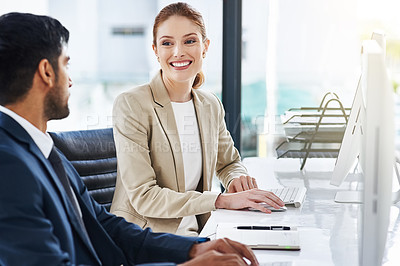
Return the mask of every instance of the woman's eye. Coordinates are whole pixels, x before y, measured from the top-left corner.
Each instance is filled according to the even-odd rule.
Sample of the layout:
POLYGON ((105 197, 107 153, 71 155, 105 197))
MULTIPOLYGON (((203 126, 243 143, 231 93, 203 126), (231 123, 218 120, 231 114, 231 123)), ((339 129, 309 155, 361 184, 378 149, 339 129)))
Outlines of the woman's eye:
POLYGON ((170 46, 171 44, 171 42, 167 41, 162 42, 162 45, 165 46, 170 46))
POLYGON ((184 43, 188 44, 192 44, 196 42, 196 40, 188 40, 184 43))

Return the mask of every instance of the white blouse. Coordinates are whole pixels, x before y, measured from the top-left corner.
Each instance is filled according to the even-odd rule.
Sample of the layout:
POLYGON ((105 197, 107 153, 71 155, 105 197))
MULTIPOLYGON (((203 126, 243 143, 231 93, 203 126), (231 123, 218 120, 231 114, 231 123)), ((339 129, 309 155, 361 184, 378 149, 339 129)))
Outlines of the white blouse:
MULTIPOLYGON (((185 191, 194 191, 197 187, 202 174, 202 151, 198 123, 194 107, 193 100, 181 103, 175 102, 171 102, 173 108, 178 131, 183 159, 185 178, 185 191)), ((195 215, 183 217, 183 218, 177 230, 176 234, 180 235, 193 236, 197 235, 198 225, 195 215)))

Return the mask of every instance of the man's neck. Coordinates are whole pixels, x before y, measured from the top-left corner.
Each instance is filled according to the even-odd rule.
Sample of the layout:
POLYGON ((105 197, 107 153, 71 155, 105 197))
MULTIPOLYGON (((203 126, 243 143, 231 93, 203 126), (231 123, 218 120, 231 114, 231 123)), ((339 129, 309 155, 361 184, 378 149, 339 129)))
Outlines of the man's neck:
POLYGON ((3 106, 25 119, 34 126, 44 133, 46 133, 47 127, 47 121, 43 116, 43 112, 37 105, 30 103, 20 103, 16 104, 12 104, 3 106))

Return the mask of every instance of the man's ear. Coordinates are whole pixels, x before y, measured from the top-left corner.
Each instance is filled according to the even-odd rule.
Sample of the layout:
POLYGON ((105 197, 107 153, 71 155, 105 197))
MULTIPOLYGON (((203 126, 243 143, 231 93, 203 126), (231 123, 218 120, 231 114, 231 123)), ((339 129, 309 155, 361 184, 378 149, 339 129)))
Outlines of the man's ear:
POLYGON ((42 59, 39 63, 37 71, 39 75, 39 76, 43 82, 44 83, 50 87, 54 86, 55 84, 55 73, 53 68, 48 59, 42 59))

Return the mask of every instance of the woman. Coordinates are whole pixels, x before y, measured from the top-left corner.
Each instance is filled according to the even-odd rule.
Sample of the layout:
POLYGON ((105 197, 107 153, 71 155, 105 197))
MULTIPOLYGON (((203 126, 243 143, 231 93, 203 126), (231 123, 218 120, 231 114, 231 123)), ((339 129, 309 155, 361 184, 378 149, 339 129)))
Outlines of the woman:
POLYGON ((161 67, 160 71, 149 84, 137 87, 118 96, 114 104, 113 114, 114 120, 114 136, 116 144, 118 163, 118 176, 111 212, 143 227, 151 227, 154 231, 196 236, 209 216, 209 212, 217 208, 236 209, 251 207, 267 213, 271 212, 257 203, 264 202, 278 209, 284 203, 272 193, 258 189, 254 178, 249 177, 225 125, 223 106, 215 95, 198 89, 205 79, 201 69, 210 41, 206 38, 204 22, 200 14, 185 3, 176 3, 164 7, 156 17, 153 29, 153 49, 161 67), (212 178, 215 173, 229 192, 223 194, 210 192, 212 178))

